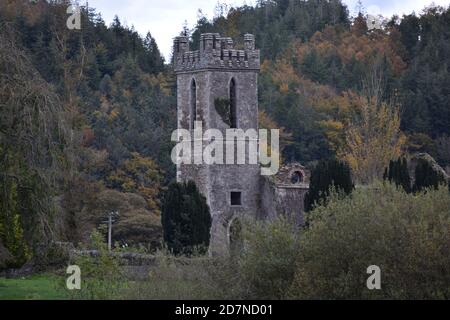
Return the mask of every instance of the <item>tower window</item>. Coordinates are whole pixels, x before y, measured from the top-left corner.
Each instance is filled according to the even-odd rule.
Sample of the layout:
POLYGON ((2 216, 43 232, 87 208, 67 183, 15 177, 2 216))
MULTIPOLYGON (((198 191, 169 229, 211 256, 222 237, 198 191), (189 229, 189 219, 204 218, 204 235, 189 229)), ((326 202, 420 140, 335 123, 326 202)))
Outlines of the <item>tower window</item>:
POLYGON ((303 182, 304 181, 304 177, 303 173, 299 171, 295 171, 291 176, 291 183, 294 184, 299 184, 303 182))
POLYGON ((242 193, 240 192, 231 192, 231 206, 241 206, 242 204, 242 193))
POLYGON ((195 123, 197 116, 197 88, 195 80, 193 78, 191 85, 191 92, 190 111, 191 129, 195 129, 195 123))
POLYGON ((236 83, 234 79, 232 79, 230 83, 230 127, 233 128, 237 128, 237 100, 236 87, 236 83))

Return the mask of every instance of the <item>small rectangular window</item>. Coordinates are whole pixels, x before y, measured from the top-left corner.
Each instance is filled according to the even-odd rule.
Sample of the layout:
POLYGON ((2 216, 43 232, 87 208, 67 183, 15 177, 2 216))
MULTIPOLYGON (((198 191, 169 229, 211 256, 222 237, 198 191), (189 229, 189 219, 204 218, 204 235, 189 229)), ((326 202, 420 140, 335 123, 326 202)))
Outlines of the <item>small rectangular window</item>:
POLYGON ((241 206, 242 204, 242 193, 240 192, 231 192, 231 206, 241 206))

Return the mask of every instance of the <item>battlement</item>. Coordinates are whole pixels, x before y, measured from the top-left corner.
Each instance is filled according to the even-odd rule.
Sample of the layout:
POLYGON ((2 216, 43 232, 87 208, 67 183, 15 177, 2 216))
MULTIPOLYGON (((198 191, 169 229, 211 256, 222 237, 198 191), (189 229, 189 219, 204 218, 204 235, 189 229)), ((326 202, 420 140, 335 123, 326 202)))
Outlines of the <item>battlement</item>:
POLYGON ((174 39, 174 68, 177 73, 208 69, 241 70, 260 70, 260 51, 255 48, 255 36, 247 33, 244 37, 244 50, 240 50, 234 49, 234 43, 232 39, 228 37, 222 37, 216 33, 207 33, 201 35, 200 42, 200 51, 189 51, 189 39, 185 36, 179 36, 174 39))

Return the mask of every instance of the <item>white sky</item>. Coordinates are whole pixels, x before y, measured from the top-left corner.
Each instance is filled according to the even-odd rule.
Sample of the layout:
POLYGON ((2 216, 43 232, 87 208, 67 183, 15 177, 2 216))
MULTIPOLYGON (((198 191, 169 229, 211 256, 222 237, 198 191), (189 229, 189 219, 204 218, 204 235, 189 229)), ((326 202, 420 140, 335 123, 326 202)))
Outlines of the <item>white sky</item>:
MULTIPOLYGON (((196 24, 199 8, 209 18, 214 17, 214 9, 218 0, 89 0, 89 6, 97 9, 102 15, 107 24, 111 23, 115 15, 118 15, 121 21, 129 26, 134 26, 137 31, 144 36, 149 31, 156 40, 160 49, 166 58, 170 56, 173 37, 177 36, 182 29, 186 20, 190 29, 196 24)), ((385 16, 389 17, 395 14, 401 15, 410 13, 414 11, 417 13, 421 12, 423 8, 433 3, 444 6, 450 5, 450 0, 363 0, 362 2, 367 11, 375 13, 380 13, 385 16)), ((219 2, 233 5, 254 4, 256 0, 222 0, 219 2)), ((352 14, 357 7, 358 0, 343 0, 347 5, 352 14)), ((80 0, 79 3, 83 3, 87 0, 80 0)))

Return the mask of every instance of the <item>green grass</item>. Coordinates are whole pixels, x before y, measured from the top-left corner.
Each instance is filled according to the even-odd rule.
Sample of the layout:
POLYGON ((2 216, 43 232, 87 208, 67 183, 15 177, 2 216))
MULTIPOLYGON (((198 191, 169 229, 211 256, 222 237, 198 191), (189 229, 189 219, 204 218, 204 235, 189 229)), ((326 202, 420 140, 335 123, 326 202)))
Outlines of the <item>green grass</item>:
POLYGON ((46 275, 36 275, 24 278, 10 279, 0 278, 0 300, 59 300, 68 299, 68 296, 62 285, 62 279, 54 275, 44 274, 46 275))

